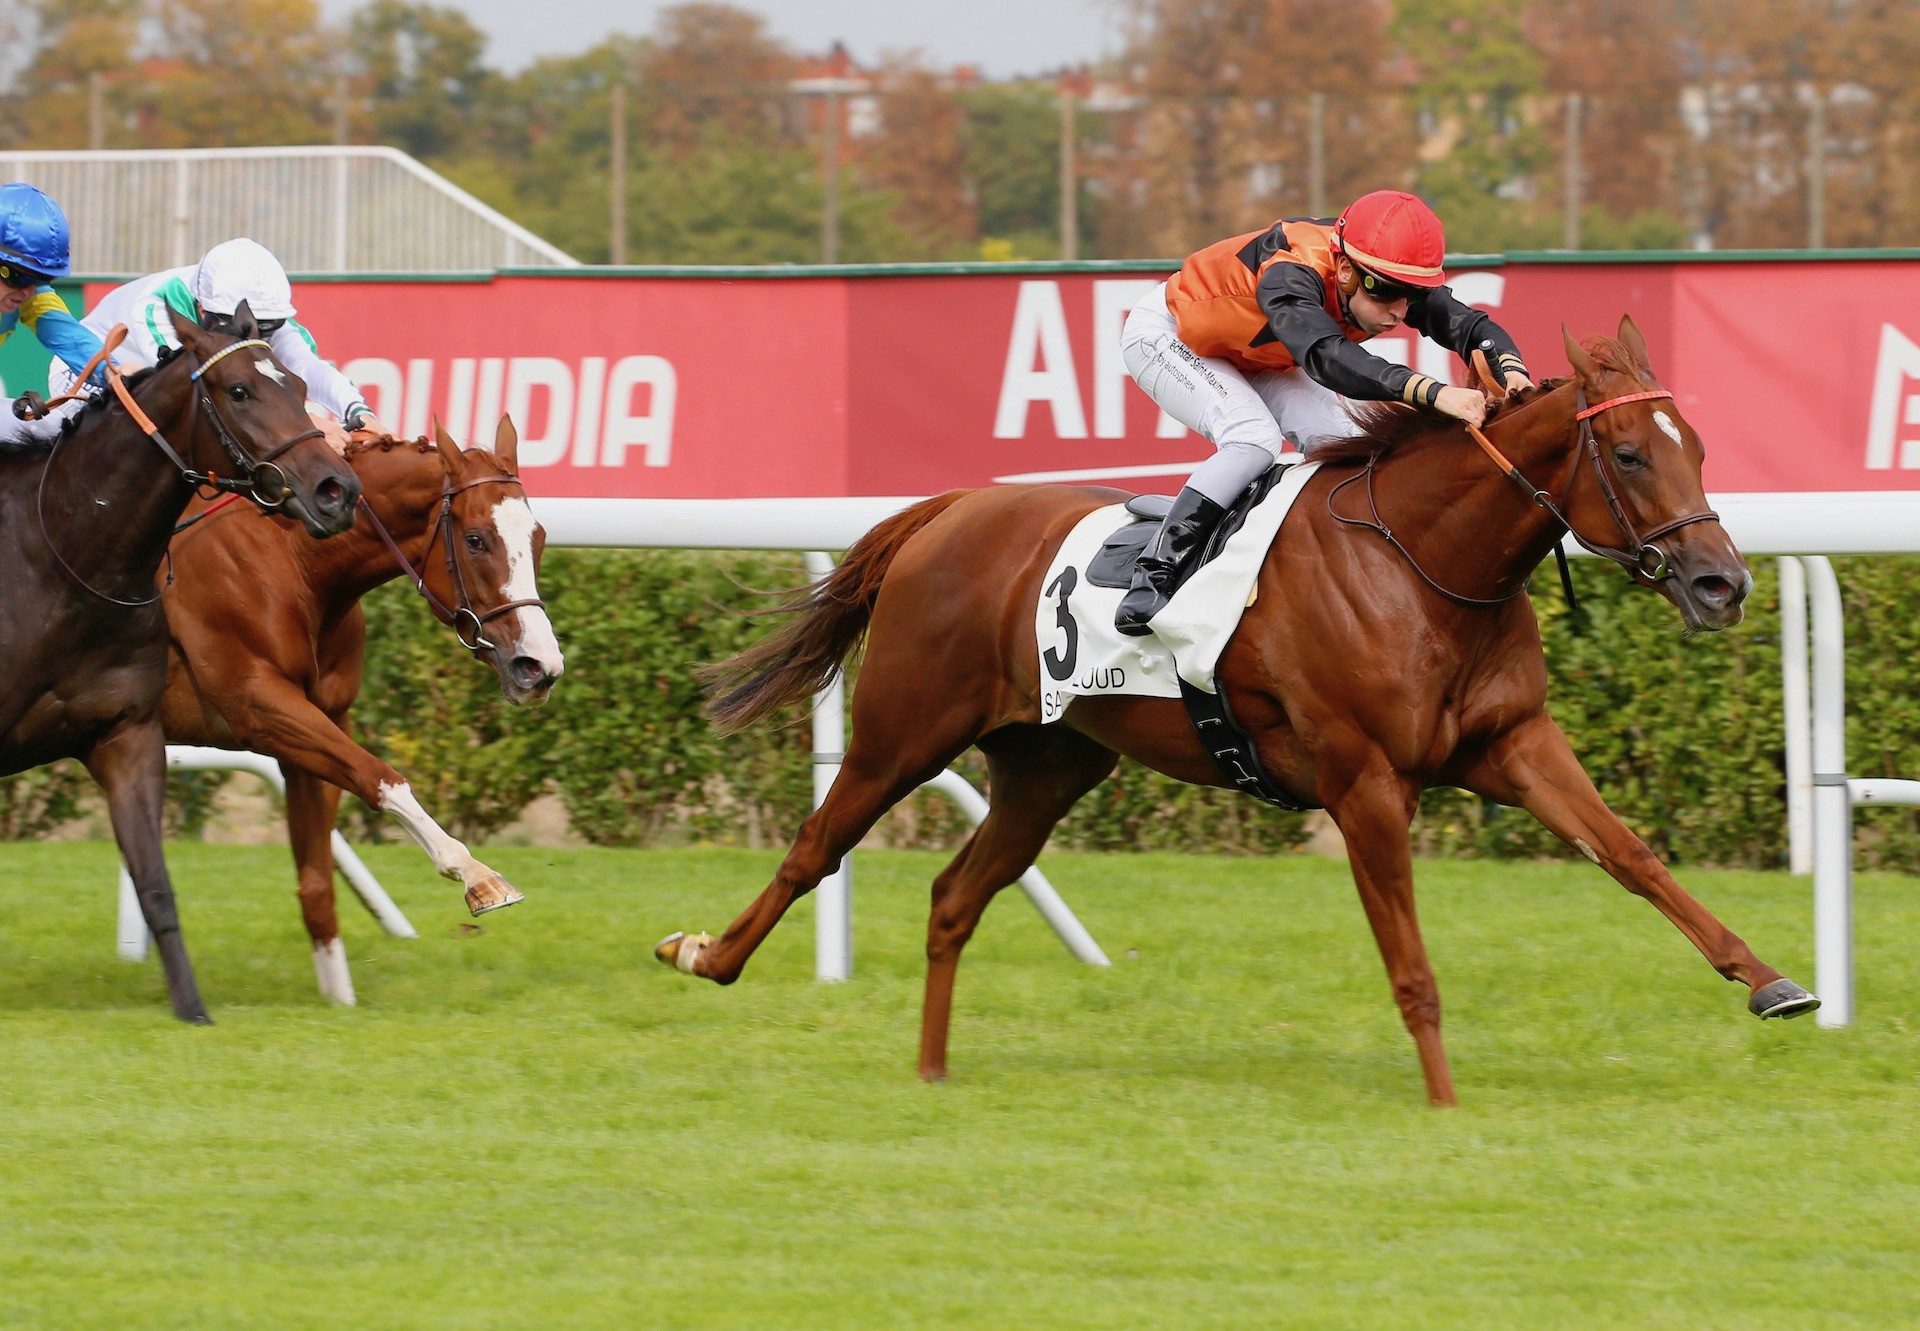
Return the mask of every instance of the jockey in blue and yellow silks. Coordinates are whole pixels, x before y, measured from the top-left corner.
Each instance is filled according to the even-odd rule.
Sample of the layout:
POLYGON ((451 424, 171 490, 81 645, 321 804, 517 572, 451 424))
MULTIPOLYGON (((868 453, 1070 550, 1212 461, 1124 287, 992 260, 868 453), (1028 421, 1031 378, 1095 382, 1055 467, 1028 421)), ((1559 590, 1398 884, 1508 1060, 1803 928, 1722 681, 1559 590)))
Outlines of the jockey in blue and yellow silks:
MULTIPOLYGON (((51 286, 53 280, 67 276, 70 270, 68 223, 59 205, 34 186, 17 182, 0 186, 0 343, 22 327, 32 332, 48 350, 77 374, 102 347, 97 335, 74 318, 51 286)), ((9 407, 0 407, 0 443, 45 436, 17 418, 9 407)), ((95 372, 95 380, 104 384, 104 369, 95 372)))

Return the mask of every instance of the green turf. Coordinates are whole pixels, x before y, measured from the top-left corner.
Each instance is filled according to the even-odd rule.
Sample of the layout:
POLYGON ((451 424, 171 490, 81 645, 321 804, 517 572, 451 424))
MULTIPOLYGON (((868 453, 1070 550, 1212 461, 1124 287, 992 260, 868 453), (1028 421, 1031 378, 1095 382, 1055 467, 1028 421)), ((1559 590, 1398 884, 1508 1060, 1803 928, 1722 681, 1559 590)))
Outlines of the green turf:
MULTIPOLYGON (((468 936, 457 896, 408 848, 368 853, 424 936, 401 943, 343 903, 359 1009, 319 1002, 283 850, 179 845, 170 852, 213 1029, 169 1019, 157 970, 114 959, 111 849, 20 843, 0 857, 0 1327, 787 1327, 1824 1328, 1913 1326, 1920 1311, 1920 1112, 1914 1020, 1920 881, 1869 877, 1856 883, 1859 1024, 1846 1032, 1758 1021, 1659 916, 1586 865, 1421 864, 1421 897, 1462 1109, 1432 1112, 1342 863, 1050 854, 1042 865, 1115 960, 1108 971, 1073 964, 1015 891, 995 905, 962 965, 949 1084, 914 1079, 926 885, 941 857, 877 851, 856 857, 856 979, 836 987, 812 982, 812 906, 803 904, 732 990, 666 972, 648 950, 670 928, 719 928, 766 881, 771 853, 499 850, 493 858, 530 896, 468 936)), ((1809 885, 1774 874, 1695 873, 1686 881, 1764 957, 1811 985, 1809 885)))

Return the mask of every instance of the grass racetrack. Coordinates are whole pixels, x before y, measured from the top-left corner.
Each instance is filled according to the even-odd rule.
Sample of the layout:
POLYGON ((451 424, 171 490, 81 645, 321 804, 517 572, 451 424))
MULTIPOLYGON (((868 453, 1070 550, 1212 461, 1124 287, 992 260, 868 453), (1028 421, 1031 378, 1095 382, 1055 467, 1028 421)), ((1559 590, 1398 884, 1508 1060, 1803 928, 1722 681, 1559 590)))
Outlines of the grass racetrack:
MULTIPOLYGON (((0 1328, 983 1327, 1620 1328, 1907 1327, 1920 1318, 1920 1045, 1916 1041, 1920 880, 1866 876, 1855 881, 1858 1025, 1847 1031, 1759 1021, 1659 915, 1586 864, 1421 863, 1420 898, 1462 1108, 1432 1112, 1343 862, 1049 854, 1041 865, 1115 961, 1110 971, 1075 964, 1014 888, 992 907, 959 972, 950 1084, 914 1078, 927 885, 944 856, 872 851, 855 856, 855 980, 836 987, 812 981, 812 905, 803 902, 729 991, 658 967, 649 946, 674 927, 719 929, 766 881, 775 853, 498 850, 484 854, 530 897, 463 936, 460 897, 409 847, 366 852, 423 936, 389 940, 341 889, 358 1009, 321 1004, 283 848, 169 847, 190 945, 216 1027, 192 1029, 169 1018, 157 969, 115 959, 111 847, 11 843, 0 857, 0 1328)), ((1682 880, 1767 960, 1811 986, 1810 884, 1781 875, 1693 872, 1682 880)))

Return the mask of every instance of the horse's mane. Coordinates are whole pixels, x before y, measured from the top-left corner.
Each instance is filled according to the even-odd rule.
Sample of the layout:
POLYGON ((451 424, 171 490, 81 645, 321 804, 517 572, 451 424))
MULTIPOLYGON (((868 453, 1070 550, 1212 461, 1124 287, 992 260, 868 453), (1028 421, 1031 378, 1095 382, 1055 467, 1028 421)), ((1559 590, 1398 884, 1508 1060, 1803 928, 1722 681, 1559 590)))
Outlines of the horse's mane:
MULTIPOLYGON (((77 432, 84 420, 105 414, 111 404, 118 404, 118 396, 110 388, 94 392, 83 400, 81 409, 64 418, 59 425, 61 436, 69 436, 77 432)), ((164 358, 159 364, 135 369, 120 376, 125 386, 132 392, 157 375, 166 362, 164 358)), ((20 451, 51 449, 54 440, 46 439, 21 444, 20 451)))
MULTIPOLYGON (((1464 435, 1457 422, 1429 411, 1398 402, 1360 402, 1349 408, 1359 431, 1354 437, 1312 445, 1307 451, 1309 460, 1334 464, 1364 462, 1375 455, 1411 445, 1427 438, 1452 438, 1464 435)), ((1601 368, 1638 378, 1641 373, 1624 346, 1612 337, 1593 337, 1581 344, 1601 368)), ((1570 381, 1566 378, 1541 380, 1536 386, 1489 403, 1488 423, 1527 406, 1570 381)))
POLYGON ((401 447, 410 447, 421 453, 433 451, 436 446, 425 435, 411 439, 400 439, 390 435, 377 435, 365 438, 350 438, 345 447, 343 456, 350 461, 359 456, 372 451, 388 452, 401 447))

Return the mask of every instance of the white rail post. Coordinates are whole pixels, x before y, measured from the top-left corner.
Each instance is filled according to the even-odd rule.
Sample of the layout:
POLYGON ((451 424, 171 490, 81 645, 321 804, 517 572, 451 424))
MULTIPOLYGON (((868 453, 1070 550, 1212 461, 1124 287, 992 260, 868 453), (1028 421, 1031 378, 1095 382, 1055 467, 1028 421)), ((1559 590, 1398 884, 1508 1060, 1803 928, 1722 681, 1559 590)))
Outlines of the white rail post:
POLYGON ((1798 557, 1786 556, 1778 559, 1788 848, 1790 873, 1797 875, 1811 874, 1814 866, 1812 809, 1811 750, 1806 574, 1798 557))
POLYGON ((1839 589, 1829 558, 1814 555, 1805 561, 1810 594, 1813 643, 1812 682, 1812 817, 1814 832, 1815 983, 1822 1002, 1815 1019, 1823 1028, 1851 1025, 1853 1012, 1851 930, 1852 817, 1845 758, 1844 629, 1839 589))
MULTIPOLYGON (((823 981, 843 982, 851 976, 851 851, 834 871, 823 878, 814 891, 816 915, 816 978, 823 981)), ((844 675, 839 674, 815 696, 812 722, 813 806, 820 809, 839 771, 844 754, 845 736, 844 675)), ((823 581, 834 571, 834 559, 824 552, 810 551, 805 555, 807 569, 816 581, 823 581)))

